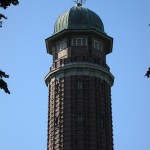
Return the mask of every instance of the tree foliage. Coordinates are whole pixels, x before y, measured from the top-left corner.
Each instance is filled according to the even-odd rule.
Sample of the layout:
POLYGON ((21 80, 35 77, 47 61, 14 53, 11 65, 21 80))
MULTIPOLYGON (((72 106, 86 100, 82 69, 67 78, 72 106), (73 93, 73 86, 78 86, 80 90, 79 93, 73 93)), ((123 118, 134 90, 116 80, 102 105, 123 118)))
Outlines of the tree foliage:
MULTIPOLYGON (((9 5, 10 7, 11 3, 13 5, 18 5, 19 3, 19 1, 17 0, 0 0, 0 8, 7 9, 9 5)), ((7 19, 7 17, 3 14, 0 13, 0 23, 0 27, 2 27, 2 21, 1 20, 3 19, 7 19)))
POLYGON ((5 9, 12 4, 14 5, 18 5, 19 3, 19 1, 17 0, 0 0, 0 7, 4 8, 5 9))
POLYGON ((8 75, 4 72, 0 70, 0 89, 3 89, 6 93, 10 94, 10 92, 7 86, 7 83, 2 79, 5 78, 9 78, 9 75, 8 75))
MULTIPOLYGON (((7 83, 2 79, 5 78, 9 78, 9 75, 8 75, 4 72, 0 70, 0 89, 3 89, 6 93, 10 94, 10 92, 7 86, 7 83)), ((7 9, 9 5, 10 7, 11 3, 13 5, 18 5, 19 3, 19 1, 17 0, 0 0, 0 8, 7 9)), ((3 14, 0 13, 0 23, 0 27, 2 27, 2 21, 1 20, 3 19, 7 19, 7 17, 3 14)))
POLYGON ((148 79, 150 76, 150 67, 149 67, 147 72, 146 73, 145 75, 148 79))

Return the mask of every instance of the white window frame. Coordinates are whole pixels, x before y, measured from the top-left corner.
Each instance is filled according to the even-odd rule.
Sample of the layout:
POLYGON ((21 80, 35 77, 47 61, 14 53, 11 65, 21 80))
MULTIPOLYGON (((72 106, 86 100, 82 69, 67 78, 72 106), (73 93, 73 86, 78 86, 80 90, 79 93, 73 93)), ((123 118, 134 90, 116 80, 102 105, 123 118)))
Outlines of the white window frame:
POLYGON ((62 41, 56 43, 56 50, 59 51, 65 49, 67 46, 66 40, 62 40, 62 41))
POLYGON ((102 51, 103 49, 103 43, 96 40, 93 40, 92 43, 93 48, 97 49, 102 51))
POLYGON ((71 45, 74 46, 87 46, 87 38, 83 37, 74 37, 73 36, 71 45))
POLYGON ((67 42, 64 41, 60 42, 60 50, 64 49, 65 47, 66 49, 66 43, 67 42))

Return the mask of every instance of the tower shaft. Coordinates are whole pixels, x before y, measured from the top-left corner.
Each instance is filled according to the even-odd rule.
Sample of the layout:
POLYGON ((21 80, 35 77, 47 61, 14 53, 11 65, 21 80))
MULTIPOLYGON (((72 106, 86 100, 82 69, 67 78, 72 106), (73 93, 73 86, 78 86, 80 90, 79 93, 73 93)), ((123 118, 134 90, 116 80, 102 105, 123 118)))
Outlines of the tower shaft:
MULTIPOLYGON (((113 142, 112 119, 111 96, 111 86, 113 85, 114 79, 113 75, 110 72, 110 70, 106 63, 106 55, 112 51, 112 38, 108 36, 104 33, 92 28, 86 27, 81 24, 80 27, 84 27, 86 29, 76 27, 71 24, 68 25, 69 29, 64 29, 59 25, 66 25, 66 16, 67 12, 65 12, 57 21, 55 25, 55 34, 46 40, 47 52, 53 55, 53 63, 50 69, 50 71, 45 78, 46 84, 48 85, 49 93, 48 122, 48 136, 47 149, 50 150, 113 150, 113 142), (62 19, 65 22, 61 23, 62 19), (74 29, 70 29, 71 26, 74 29), (60 33, 60 29, 62 30, 60 33)), ((76 9, 72 8, 68 13, 74 13, 71 11, 75 11, 73 17, 75 17, 75 14, 79 15, 77 9, 80 13, 85 10, 80 7, 82 6, 76 6, 76 9)), ((94 28, 99 27, 99 30, 104 30, 101 20, 97 20, 100 21, 96 26, 93 22, 89 22, 88 25, 91 24, 94 28)), ((89 14, 90 15, 94 16, 95 14, 91 14, 91 10, 89 14)), ((71 23, 76 24, 76 21, 71 23)), ((96 14, 96 20, 98 18, 96 14)))

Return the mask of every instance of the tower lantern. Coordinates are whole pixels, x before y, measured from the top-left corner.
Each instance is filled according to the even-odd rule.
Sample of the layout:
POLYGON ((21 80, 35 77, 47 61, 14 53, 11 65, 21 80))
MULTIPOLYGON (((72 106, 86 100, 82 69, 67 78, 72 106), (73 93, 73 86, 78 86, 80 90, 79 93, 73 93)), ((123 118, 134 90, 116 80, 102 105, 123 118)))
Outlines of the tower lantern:
POLYGON ((103 22, 97 14, 89 9, 82 6, 83 0, 76 0, 77 5, 68 10, 59 16, 55 24, 53 35, 46 39, 47 53, 53 56, 53 62, 50 68, 50 72, 46 75, 45 80, 49 92, 48 99, 49 97, 48 118, 48 132, 47 149, 50 150, 113 150, 112 118, 111 97, 111 88, 114 82, 114 78, 110 71, 110 69, 106 63, 106 55, 112 52, 113 39, 105 33, 103 22))

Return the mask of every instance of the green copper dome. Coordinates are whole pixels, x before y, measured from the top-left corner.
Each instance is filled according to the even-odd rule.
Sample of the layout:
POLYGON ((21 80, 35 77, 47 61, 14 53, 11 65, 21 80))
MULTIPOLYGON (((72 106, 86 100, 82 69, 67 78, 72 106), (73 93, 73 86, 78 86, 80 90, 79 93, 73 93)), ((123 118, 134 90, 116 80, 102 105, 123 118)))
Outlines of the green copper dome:
POLYGON ((55 34, 65 29, 76 29, 76 30, 80 29, 84 30, 85 29, 94 29, 99 31, 105 33, 104 30, 104 26, 102 21, 98 15, 92 11, 82 6, 75 6, 68 10, 61 15, 59 17, 55 24, 54 30, 54 34, 55 34))

